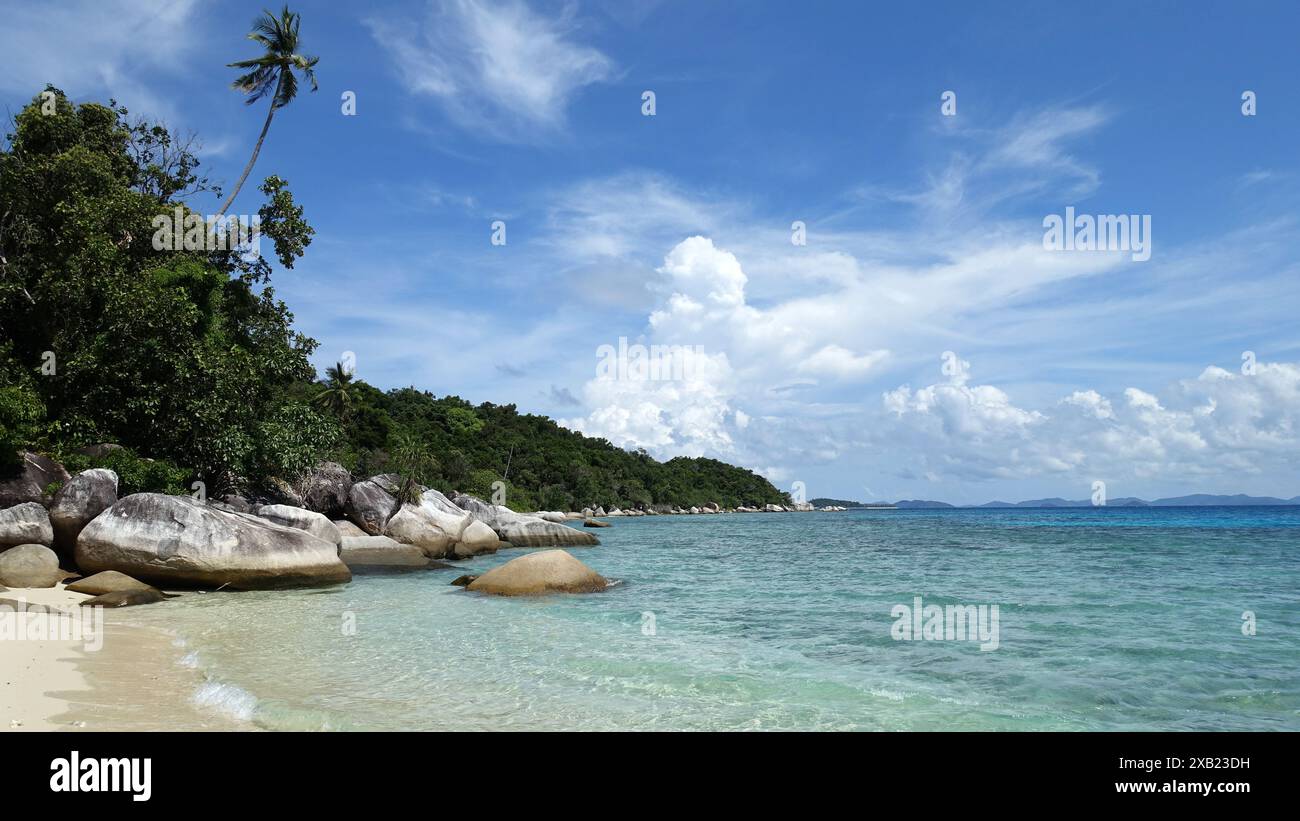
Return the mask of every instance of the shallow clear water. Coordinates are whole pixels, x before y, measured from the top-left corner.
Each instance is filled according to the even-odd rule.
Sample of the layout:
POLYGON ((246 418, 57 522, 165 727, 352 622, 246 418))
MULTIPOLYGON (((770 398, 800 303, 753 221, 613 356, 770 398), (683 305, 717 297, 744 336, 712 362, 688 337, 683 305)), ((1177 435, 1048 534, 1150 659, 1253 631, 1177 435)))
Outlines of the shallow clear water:
POLYGON ((462 563, 464 570, 359 576, 348 586, 322 591, 197 594, 130 611, 133 620, 177 629, 209 681, 194 697, 204 705, 274 729, 1010 729, 1015 730, 1300 729, 1300 508, 1243 508, 885 511, 624 518, 597 532, 603 545, 569 551, 619 584, 601 594, 525 599, 491 599, 448 585, 459 572, 481 572, 527 551, 514 550, 462 563), (926 604, 999 605, 998 648, 982 652, 978 641, 894 640, 892 609, 920 595, 926 604), (1256 614, 1257 635, 1242 635, 1243 611, 1256 614))

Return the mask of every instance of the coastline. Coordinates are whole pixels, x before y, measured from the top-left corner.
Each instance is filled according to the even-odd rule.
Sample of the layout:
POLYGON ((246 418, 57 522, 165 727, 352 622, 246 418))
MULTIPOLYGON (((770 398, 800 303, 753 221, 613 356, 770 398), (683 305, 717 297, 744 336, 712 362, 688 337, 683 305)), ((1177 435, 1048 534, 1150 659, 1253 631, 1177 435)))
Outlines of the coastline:
MULTIPOLYGON (((166 630, 132 624, 128 614, 116 609, 103 611, 102 632, 98 639, 74 638, 0 640, 0 666, 7 674, 0 677, 0 732, 57 731, 204 731, 256 729, 249 725, 200 709, 191 698, 204 679, 200 671, 183 665, 184 643, 166 630)), ((29 605, 75 612, 79 601, 90 597, 66 590, 63 585, 44 589, 11 589, 0 594, 0 600, 24 601, 29 605)))

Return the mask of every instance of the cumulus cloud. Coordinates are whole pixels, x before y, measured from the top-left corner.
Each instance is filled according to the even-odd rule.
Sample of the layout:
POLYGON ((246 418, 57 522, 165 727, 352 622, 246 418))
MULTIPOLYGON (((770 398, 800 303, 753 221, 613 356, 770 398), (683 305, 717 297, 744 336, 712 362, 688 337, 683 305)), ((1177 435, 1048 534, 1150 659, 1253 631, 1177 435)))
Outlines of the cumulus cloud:
POLYGON ((941 455, 926 462, 932 470, 957 478, 1018 478, 1068 472, 1077 479, 1159 478, 1170 484, 1206 477, 1283 471, 1300 459, 1300 363, 1259 363, 1253 374, 1234 373, 1215 366, 1207 367, 1197 378, 1178 381, 1160 395, 1132 386, 1112 400, 1093 390, 1076 391, 1061 399, 1049 413, 1017 407, 1003 390, 990 385, 968 385, 953 380, 912 391, 907 385, 884 393, 881 408, 895 425, 883 433, 881 441, 906 442, 921 453, 941 455))
POLYGON ((602 52, 574 40, 577 25, 570 6, 556 16, 542 16, 522 2, 486 2, 482 0, 434 0, 424 21, 395 23, 378 17, 366 22, 374 36, 391 52, 399 75, 411 93, 436 97, 456 124, 489 133, 500 139, 527 140, 541 132, 553 132, 563 127, 569 101, 582 87, 610 79, 615 71, 613 61, 602 52))
POLYGON ((834 327, 801 327, 785 323, 775 312, 750 305, 745 294, 748 278, 739 259, 704 236, 691 236, 677 243, 666 255, 653 288, 660 298, 647 318, 646 333, 637 342, 649 355, 658 350, 679 351, 688 367, 663 379, 664 367, 657 378, 646 369, 625 368, 613 375, 599 374, 584 386, 584 403, 592 410, 584 417, 563 421, 568 426, 627 447, 644 447, 659 456, 702 455, 745 461, 755 442, 785 423, 747 411, 758 395, 805 372, 829 379, 858 379, 872 370, 887 354, 883 351, 857 352, 833 342, 834 327))

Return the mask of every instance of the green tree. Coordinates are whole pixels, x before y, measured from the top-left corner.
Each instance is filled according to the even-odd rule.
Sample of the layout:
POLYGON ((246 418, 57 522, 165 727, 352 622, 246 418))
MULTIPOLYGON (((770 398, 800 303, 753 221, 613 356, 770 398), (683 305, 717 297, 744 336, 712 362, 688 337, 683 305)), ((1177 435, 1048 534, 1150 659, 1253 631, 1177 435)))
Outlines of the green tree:
POLYGON ((354 375, 341 361, 335 365, 327 367, 325 389, 315 396, 314 401, 319 405, 330 410, 335 416, 346 421, 351 415, 354 403, 351 388, 354 375))
MULTIPOLYGON (((258 472, 271 468, 269 440, 284 432, 266 421, 292 417, 294 408, 307 403, 294 392, 315 376, 308 358, 317 343, 293 330, 291 314, 270 285, 271 266, 261 255, 250 259, 237 250, 173 250, 155 241, 178 207, 183 218, 191 214, 178 197, 202 185, 197 158, 160 126, 127 122, 125 108, 88 103, 73 107, 58 89, 48 88, 54 95, 54 113, 43 113, 41 96, 19 111, 0 151, 0 372, 7 375, 0 385, 31 391, 35 397, 8 391, 15 441, 69 451, 81 444, 116 441, 146 458, 166 460, 207 481, 210 491, 259 480, 258 472), (51 355, 54 366, 46 373, 41 366, 51 355)), ((263 189, 271 199, 265 209, 278 254, 292 262, 310 241, 311 231, 283 181, 273 177, 263 189)), ((312 439, 301 447, 322 452, 338 437, 336 421, 329 426, 308 423, 302 431, 312 439)))
POLYGON ((296 96, 298 89, 297 70, 309 81, 314 93, 318 88, 314 70, 320 58, 300 55, 300 15, 290 11, 286 5, 277 18, 268 9, 255 20, 247 38, 261 45, 265 50, 261 56, 228 64, 232 68, 249 69, 232 83, 233 88, 247 95, 246 103, 252 105, 270 93, 271 103, 263 127, 249 161, 234 188, 220 208, 219 214, 224 215, 244 184, 256 161, 276 110, 288 105, 296 96))
POLYGON ((402 431, 395 436, 393 444, 389 451, 393 463, 402 478, 397 495, 398 503, 419 504, 422 486, 432 482, 437 473, 439 465, 430 448, 409 431, 402 431))

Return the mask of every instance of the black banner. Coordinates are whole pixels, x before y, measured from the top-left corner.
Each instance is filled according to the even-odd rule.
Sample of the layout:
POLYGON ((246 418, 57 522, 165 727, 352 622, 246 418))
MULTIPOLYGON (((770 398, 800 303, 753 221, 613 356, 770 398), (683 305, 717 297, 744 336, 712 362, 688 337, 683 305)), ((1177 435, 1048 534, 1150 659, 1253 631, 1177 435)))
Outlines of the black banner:
POLYGON ((509 739, 452 734, 34 734, 8 736, 5 787, 7 798, 55 808, 113 804, 120 809, 226 807, 231 799, 265 808, 280 806, 342 809, 340 791, 374 790, 398 798, 430 793, 439 781, 454 789, 444 800, 480 791, 496 792, 484 779, 507 778, 507 794, 534 803, 544 794, 557 801, 556 778, 576 792, 608 793, 613 800, 630 790, 675 802, 687 794, 734 794, 737 780, 768 798, 774 792, 804 799, 814 790, 828 797, 871 790, 884 795, 925 795, 926 808, 938 803, 1036 807, 1044 797, 1071 806, 1186 806, 1191 801, 1212 810, 1236 808, 1259 797, 1277 802, 1288 797, 1281 770, 1292 759, 1290 736, 1255 734, 896 734, 817 736, 811 734, 711 735, 687 739, 675 734, 526 735, 509 739))

